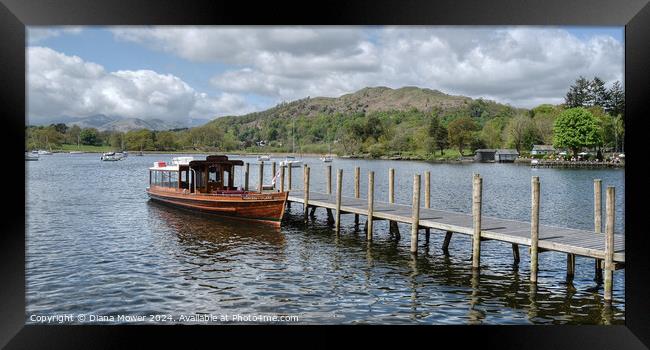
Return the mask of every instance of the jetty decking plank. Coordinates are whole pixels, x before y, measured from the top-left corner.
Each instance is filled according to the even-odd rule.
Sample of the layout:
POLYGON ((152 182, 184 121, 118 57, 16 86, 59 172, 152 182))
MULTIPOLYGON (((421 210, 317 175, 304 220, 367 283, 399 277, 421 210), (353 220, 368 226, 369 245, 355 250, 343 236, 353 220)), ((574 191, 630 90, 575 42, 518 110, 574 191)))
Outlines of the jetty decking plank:
MULTIPOLYGON (((595 258, 603 258, 605 253, 605 235, 593 231, 573 229, 539 224, 539 248, 595 258)), ((521 221, 488 217, 483 217, 481 221, 481 237, 515 244, 530 245, 530 223, 521 221)), ((420 207, 419 212, 419 227, 428 228, 471 235, 473 231, 473 219, 471 214, 420 207)), ((373 205, 373 218, 390 220, 410 224, 412 220, 412 207, 408 205, 376 201, 373 205)), ((341 212, 367 215, 368 207, 367 199, 341 196, 341 212)), ((309 206, 336 209, 336 195, 309 191, 309 206)), ((614 262, 625 262, 624 234, 615 234, 614 262)), ((292 190, 288 198, 290 202, 304 203, 304 194, 302 190, 292 190)))

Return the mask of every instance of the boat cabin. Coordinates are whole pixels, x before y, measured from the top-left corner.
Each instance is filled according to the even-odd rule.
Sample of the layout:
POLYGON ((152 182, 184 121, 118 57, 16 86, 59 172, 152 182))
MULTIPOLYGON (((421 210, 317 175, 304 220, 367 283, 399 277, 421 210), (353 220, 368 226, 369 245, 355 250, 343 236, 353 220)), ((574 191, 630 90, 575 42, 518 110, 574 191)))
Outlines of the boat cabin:
POLYGON ((150 187, 154 187, 187 193, 221 194, 226 193, 237 192, 238 190, 234 185, 235 166, 242 166, 245 164, 240 160, 228 160, 228 157, 224 155, 210 155, 204 160, 195 160, 191 157, 178 157, 173 159, 172 164, 167 164, 164 162, 155 162, 153 167, 149 168, 150 172, 149 180, 150 187))

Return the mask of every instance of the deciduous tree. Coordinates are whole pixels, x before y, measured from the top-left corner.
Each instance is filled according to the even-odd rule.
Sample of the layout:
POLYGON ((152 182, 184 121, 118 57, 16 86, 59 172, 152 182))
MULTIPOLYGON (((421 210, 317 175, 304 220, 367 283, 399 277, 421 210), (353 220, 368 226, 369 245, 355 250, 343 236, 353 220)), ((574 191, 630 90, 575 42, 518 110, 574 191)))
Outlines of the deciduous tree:
POLYGON ((565 110, 555 121, 554 128, 554 141, 553 143, 556 148, 569 148, 575 156, 582 147, 593 147, 602 143, 602 136, 599 128, 598 121, 587 109, 581 107, 578 107, 565 110))

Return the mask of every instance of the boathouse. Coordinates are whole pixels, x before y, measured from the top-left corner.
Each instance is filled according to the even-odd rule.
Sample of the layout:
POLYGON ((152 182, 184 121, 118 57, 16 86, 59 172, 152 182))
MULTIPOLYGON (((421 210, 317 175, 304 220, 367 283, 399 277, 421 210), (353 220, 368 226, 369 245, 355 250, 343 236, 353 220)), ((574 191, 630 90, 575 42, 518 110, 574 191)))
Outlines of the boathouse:
POLYGON ((495 157, 496 149, 477 149, 475 152, 475 158, 474 156, 475 161, 480 162, 493 162, 495 161, 495 157))
POLYGON ((513 149, 498 149, 495 153, 494 160, 501 163, 508 162, 513 162, 518 158, 519 154, 517 150, 513 149))
POLYGON ((531 155, 545 155, 553 153, 555 153, 555 148, 551 145, 533 145, 533 148, 531 152, 531 155))

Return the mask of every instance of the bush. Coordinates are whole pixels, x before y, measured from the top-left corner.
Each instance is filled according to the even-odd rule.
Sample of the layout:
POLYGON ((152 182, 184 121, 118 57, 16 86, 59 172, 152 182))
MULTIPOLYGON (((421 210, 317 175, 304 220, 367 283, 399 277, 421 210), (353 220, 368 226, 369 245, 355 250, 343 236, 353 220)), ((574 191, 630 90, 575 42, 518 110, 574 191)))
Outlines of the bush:
POLYGON ((379 143, 374 143, 376 144, 370 145, 367 149, 367 150, 373 158, 378 158, 384 154, 385 150, 383 144, 379 143))

